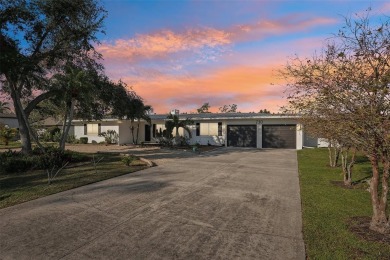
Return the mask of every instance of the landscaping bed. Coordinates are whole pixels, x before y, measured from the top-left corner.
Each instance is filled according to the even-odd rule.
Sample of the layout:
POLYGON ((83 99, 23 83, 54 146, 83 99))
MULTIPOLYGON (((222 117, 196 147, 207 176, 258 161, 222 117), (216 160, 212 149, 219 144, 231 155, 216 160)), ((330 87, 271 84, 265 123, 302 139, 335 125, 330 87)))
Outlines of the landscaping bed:
POLYGON ((357 163, 354 167, 354 172, 352 178, 356 185, 351 189, 347 189, 340 186, 337 182, 342 180, 341 168, 332 168, 328 166, 328 153, 327 149, 305 149, 298 152, 298 157, 303 219, 303 229, 306 251, 308 259, 390 259, 390 248, 389 239, 383 237, 382 235, 376 236, 367 230, 367 220, 371 216, 372 212, 370 200, 370 195, 367 190, 368 184, 364 181, 369 178, 371 170, 369 162, 361 154, 357 159, 357 163), (367 237, 361 234, 368 233, 367 237))
POLYGON ((96 182, 148 168, 148 165, 143 161, 136 158, 127 165, 122 161, 123 157, 118 154, 108 154, 101 153, 97 154, 79 154, 80 157, 85 157, 82 162, 79 161, 68 165, 58 173, 57 177, 48 185, 47 173, 43 170, 30 170, 22 172, 15 172, 11 173, 5 172, 0 173, 0 208, 4 208, 27 201, 42 197, 88 184, 96 182))

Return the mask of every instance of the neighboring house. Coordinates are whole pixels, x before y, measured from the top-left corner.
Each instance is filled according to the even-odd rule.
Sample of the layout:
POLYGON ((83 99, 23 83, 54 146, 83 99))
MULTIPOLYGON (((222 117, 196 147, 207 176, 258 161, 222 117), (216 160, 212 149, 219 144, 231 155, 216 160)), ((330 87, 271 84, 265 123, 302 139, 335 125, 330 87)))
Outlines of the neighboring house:
MULTIPOLYGON (((190 126, 192 137, 189 141, 192 144, 229 146, 242 147, 269 148, 282 148, 301 149, 305 146, 314 147, 318 147, 317 138, 312 138, 303 134, 303 128, 298 122, 298 117, 294 115, 268 114, 248 113, 205 113, 203 114, 178 114, 180 119, 190 118, 194 121, 194 125, 190 126)), ((129 120, 106 119, 101 121, 87 122, 75 120, 75 134, 77 138, 84 137, 88 137, 88 142, 96 141, 97 142, 104 141, 104 138, 97 135, 108 130, 115 130, 119 136, 118 142, 120 145, 133 143, 130 129, 131 125, 129 120)), ((149 125, 144 121, 140 121, 140 125, 138 142, 157 141, 159 136, 163 135, 165 128, 165 123, 168 119, 166 114, 161 115, 149 115, 153 124, 149 125)), ((186 132, 180 129, 179 134, 189 137, 186 132)), ((137 131, 137 122, 133 123, 135 134, 137 131)))
POLYGON ((0 123, 1 123, 11 128, 19 128, 18 120, 17 119, 15 114, 6 114, 0 113, 0 123))

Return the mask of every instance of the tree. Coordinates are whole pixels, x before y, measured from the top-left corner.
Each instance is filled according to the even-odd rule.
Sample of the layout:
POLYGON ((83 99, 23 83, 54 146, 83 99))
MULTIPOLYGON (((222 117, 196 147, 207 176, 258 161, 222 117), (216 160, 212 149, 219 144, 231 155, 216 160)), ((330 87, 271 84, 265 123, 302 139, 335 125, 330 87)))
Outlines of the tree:
POLYGON ((233 105, 225 105, 219 108, 219 111, 222 113, 236 113, 237 111, 237 105, 235 104, 231 104, 233 105))
POLYGON ((197 109, 197 112, 200 113, 210 113, 209 110, 210 106, 209 103, 204 103, 201 107, 197 109))
MULTIPOLYGON (((62 104, 61 106, 63 112, 62 117, 63 121, 62 134, 59 142, 59 146, 61 150, 65 150, 65 142, 67 138, 74 115, 75 108, 76 102, 80 100, 80 96, 84 99, 89 93, 94 94, 94 87, 92 79, 87 70, 72 65, 68 65, 65 69, 64 74, 58 74, 54 77, 55 81, 59 88, 63 94, 59 100, 62 104)), ((81 105, 88 105, 82 102, 81 102, 81 105)))
POLYGON ((319 127, 328 125, 328 129, 336 141, 356 149, 363 151, 371 163, 372 175, 370 182, 371 201, 373 212, 370 225, 371 229, 381 233, 388 233, 390 229, 389 219, 387 214, 388 184, 390 164, 390 64, 390 19, 382 16, 382 20, 370 21, 369 11, 366 16, 358 16, 354 19, 346 18, 345 25, 333 39, 329 41, 322 52, 309 59, 294 58, 287 64, 283 75, 289 80, 288 89, 290 110, 301 113, 303 122, 318 121, 319 127))
POLYGON ((180 139, 179 132, 179 128, 183 128, 188 134, 190 138, 192 137, 191 128, 190 130, 189 125, 193 125, 194 123, 193 119, 187 118, 184 120, 180 120, 178 115, 169 114, 166 118, 170 120, 167 120, 165 124, 168 136, 169 137, 173 136, 172 135, 173 130, 176 129, 175 142, 177 145, 179 142, 179 137, 180 139))
POLYGON ((258 112, 260 113, 265 114, 271 114, 271 112, 266 109, 262 109, 258 112))
POLYGON ((8 102, 4 102, 0 101, 0 113, 10 112, 8 111, 10 111, 9 104, 8 102))
POLYGON ((28 1, 20 0, 13 1, 0 1, 0 78, 3 89, 12 99, 16 116, 19 124, 19 129, 22 145, 22 152, 27 153, 31 152, 31 136, 39 144, 38 140, 29 123, 28 119, 31 112, 43 100, 55 95, 47 81, 51 76, 62 69, 63 65, 67 63, 86 62, 92 63, 101 56, 95 52, 93 42, 97 43, 96 33, 101 31, 102 23, 105 16, 105 10, 94 0, 76 0, 72 1, 62 0, 49 0, 45 1, 37 0, 28 1), (33 93, 39 93, 36 97, 30 99, 33 93), (28 101, 23 105, 23 101, 28 101))

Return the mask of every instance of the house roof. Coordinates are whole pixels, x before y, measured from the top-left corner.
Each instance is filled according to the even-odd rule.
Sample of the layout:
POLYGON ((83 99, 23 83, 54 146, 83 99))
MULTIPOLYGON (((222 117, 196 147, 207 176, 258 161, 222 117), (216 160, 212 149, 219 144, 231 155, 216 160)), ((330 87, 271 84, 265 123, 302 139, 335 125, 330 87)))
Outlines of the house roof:
POLYGON ((14 114, 10 114, 0 113, 0 118, 15 118, 16 120, 16 115, 14 114))
MULTIPOLYGON (((200 120, 204 119, 211 120, 234 119, 255 119, 278 118, 295 118, 299 117, 297 115, 277 114, 252 113, 202 113, 198 114, 179 114, 179 119, 185 120, 183 119, 189 118, 193 120, 200 120)), ((150 115, 151 120, 163 120, 167 119, 167 114, 161 114, 157 115, 150 115)))

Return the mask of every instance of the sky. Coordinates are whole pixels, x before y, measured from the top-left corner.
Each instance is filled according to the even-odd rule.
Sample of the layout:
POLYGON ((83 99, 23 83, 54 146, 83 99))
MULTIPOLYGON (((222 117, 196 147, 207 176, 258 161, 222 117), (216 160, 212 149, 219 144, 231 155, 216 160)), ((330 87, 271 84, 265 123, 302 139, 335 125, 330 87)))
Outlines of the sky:
POLYGON ((231 0, 149 1, 104 0, 102 4, 108 12, 105 22, 105 34, 99 35, 100 44, 95 48, 103 55, 106 74, 113 80, 122 80, 144 99, 145 103, 152 106, 155 113, 166 113, 173 109, 178 109, 182 112, 195 112, 203 103, 209 103, 213 112, 218 112, 218 108, 224 105, 237 104, 239 112, 257 112, 261 109, 266 109, 276 113, 286 104, 285 85, 278 73, 289 59, 297 55, 301 57, 309 57, 324 46, 324 42, 329 39, 342 27, 345 17, 361 14, 370 6, 375 14, 390 14, 390 1, 382 1, 334 0, 336 1, 305 0, 249 0, 235 1, 231 0))

